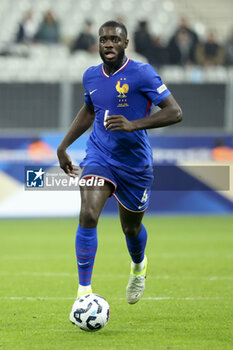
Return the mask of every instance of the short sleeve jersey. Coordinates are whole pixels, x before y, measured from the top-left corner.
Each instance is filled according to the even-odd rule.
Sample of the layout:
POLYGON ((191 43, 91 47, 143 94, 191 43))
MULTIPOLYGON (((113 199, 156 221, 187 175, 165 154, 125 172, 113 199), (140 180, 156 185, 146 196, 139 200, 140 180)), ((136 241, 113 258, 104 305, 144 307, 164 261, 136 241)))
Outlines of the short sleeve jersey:
POLYGON ((106 130, 104 124, 104 116, 107 109, 110 115, 122 115, 130 121, 149 117, 152 103, 156 106, 169 96, 170 92, 162 81, 158 74, 151 65, 131 60, 127 58, 124 65, 111 75, 106 74, 103 64, 87 69, 83 77, 83 82, 85 90, 85 103, 89 104, 94 106, 95 117, 93 129, 87 142, 87 157, 93 157, 97 154, 103 157, 108 163, 118 167, 127 169, 146 167, 153 164, 151 147, 149 141, 146 130, 137 130, 133 132, 115 131, 106 130))

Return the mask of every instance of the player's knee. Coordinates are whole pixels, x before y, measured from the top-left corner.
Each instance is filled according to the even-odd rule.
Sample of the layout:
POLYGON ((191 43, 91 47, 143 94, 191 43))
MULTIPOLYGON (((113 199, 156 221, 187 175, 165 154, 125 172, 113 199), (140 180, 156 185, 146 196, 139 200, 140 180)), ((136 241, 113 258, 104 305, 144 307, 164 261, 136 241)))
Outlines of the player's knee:
POLYGON ((80 225, 85 228, 93 228, 97 226, 98 220, 98 215, 97 215, 95 210, 94 209, 89 207, 90 208, 81 210, 79 218, 80 225))
POLYGON ((133 238, 137 236, 140 230, 140 226, 136 225, 122 225, 122 228, 125 235, 130 238, 133 238))

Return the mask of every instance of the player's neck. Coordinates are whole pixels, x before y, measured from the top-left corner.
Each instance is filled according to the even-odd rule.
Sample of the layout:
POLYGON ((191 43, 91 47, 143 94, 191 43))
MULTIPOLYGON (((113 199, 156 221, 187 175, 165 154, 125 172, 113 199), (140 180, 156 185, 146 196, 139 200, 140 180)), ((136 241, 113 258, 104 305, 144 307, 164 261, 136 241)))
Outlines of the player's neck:
POLYGON ((122 67, 126 60, 126 56, 124 56, 120 63, 118 65, 114 66, 110 66, 105 63, 104 64, 104 69, 107 74, 110 75, 114 74, 114 73, 122 67))

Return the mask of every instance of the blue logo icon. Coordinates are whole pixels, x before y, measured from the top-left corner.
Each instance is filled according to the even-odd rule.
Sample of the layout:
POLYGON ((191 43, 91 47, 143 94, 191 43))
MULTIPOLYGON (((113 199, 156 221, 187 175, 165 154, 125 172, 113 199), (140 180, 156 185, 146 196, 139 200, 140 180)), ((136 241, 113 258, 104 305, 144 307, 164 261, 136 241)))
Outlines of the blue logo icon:
POLYGON ((29 171, 27 168, 26 173, 26 187, 29 188, 39 188, 44 187, 44 175, 45 173, 41 167, 38 171, 38 169, 34 170, 30 169, 29 171))

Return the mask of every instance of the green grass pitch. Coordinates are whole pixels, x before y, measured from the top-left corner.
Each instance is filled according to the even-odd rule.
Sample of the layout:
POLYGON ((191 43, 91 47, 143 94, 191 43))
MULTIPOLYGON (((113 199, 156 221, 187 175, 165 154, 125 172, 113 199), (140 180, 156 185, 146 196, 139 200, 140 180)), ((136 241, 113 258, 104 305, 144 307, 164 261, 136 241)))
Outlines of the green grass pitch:
POLYGON ((128 305, 125 299, 125 290, 128 280, 130 259, 128 255, 124 238, 117 217, 101 217, 98 228, 98 237, 99 243, 92 283, 94 291, 107 299, 111 308, 110 321, 104 329, 95 333, 85 333, 69 322, 69 313, 76 295, 78 279, 77 279, 74 243, 77 220, 72 219, 10 220, 0 221, 0 277, 1 281, 0 296, 0 313, 1 317, 0 336, 0 349, 33 350, 71 350, 75 349, 88 350, 125 350, 132 349, 191 350, 195 349, 206 350, 231 350, 233 346, 233 217, 147 217, 143 219, 148 231, 147 255, 148 259, 148 275, 146 283, 146 290, 142 299, 136 305, 128 305))

